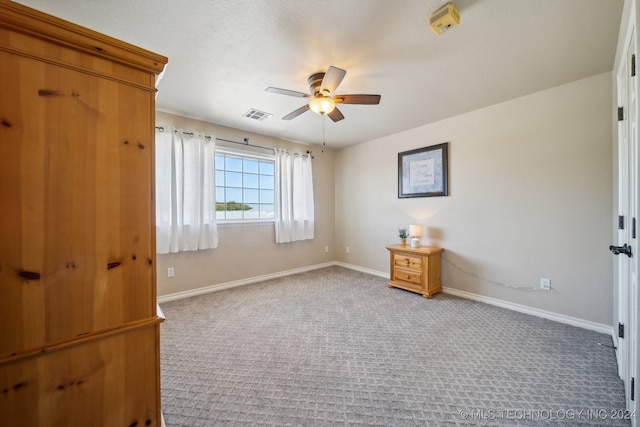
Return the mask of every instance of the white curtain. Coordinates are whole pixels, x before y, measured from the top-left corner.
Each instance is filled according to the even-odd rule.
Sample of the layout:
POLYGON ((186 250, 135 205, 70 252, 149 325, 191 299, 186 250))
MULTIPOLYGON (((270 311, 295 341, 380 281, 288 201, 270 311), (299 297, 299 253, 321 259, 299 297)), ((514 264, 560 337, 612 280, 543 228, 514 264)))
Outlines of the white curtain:
POLYGON ((168 127, 156 129, 156 237, 157 253, 162 254, 216 248, 218 244, 215 203, 215 137, 207 138, 201 133, 188 133, 168 127))
POLYGON ((314 211, 312 165, 311 156, 292 154, 280 149, 276 149, 275 156, 276 217, 275 221, 276 243, 283 243, 314 238, 314 211))

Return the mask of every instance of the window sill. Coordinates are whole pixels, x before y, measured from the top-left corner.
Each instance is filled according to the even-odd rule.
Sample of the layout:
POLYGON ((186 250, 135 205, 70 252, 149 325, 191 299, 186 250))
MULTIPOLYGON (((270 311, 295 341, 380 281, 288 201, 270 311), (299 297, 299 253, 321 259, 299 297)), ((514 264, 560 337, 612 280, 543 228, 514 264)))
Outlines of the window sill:
POLYGON ((273 225, 276 221, 273 219, 257 219, 255 220, 223 220, 225 221, 219 220, 217 221, 217 225, 222 228, 231 227, 254 226, 262 226, 273 225))

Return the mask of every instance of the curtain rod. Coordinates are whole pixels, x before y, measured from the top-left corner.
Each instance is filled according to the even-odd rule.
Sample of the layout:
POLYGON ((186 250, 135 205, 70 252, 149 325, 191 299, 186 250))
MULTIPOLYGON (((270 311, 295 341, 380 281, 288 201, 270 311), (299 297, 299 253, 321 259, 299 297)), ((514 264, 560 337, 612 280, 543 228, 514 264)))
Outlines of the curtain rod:
MULTIPOLYGON (((232 143, 241 145, 246 146, 273 151, 274 151, 274 148, 267 147, 251 144, 249 142, 249 138, 244 137, 244 142, 233 141, 231 140, 219 138, 216 137, 215 140, 218 141, 232 143)), ((308 155, 313 159, 314 157, 311 151, 307 149, 306 154, 308 155)), ((182 133, 193 137, 194 133, 192 132, 187 132, 183 131, 182 133)), ((156 126, 156 130, 157 129, 161 131, 165 131, 163 126, 156 126)), ((205 138, 211 139, 213 137, 205 135, 205 138)), ((177 128, 174 132, 178 132, 177 128)))
POLYGON ((219 138, 215 137, 216 141, 228 142, 229 143, 240 144, 240 145, 253 147, 267 150, 274 151, 274 149, 272 148, 257 145, 251 144, 249 142, 249 138, 244 138, 244 142, 233 141, 231 140, 219 138))

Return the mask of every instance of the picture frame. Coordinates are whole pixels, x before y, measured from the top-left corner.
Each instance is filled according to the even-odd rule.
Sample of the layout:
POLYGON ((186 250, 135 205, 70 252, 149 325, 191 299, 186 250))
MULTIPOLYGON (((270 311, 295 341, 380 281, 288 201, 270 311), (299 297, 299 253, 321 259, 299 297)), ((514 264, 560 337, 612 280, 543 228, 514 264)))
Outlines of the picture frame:
POLYGON ((448 142, 440 144, 416 149, 398 153, 398 198, 430 197, 443 196, 448 196, 448 142))

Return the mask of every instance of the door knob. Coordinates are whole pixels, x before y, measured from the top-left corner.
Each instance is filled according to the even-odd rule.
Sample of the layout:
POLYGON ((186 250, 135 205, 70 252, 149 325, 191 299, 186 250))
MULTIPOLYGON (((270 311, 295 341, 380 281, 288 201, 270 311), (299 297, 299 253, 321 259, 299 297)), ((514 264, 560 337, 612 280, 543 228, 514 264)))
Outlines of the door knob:
POLYGON ((614 245, 609 246, 609 250, 614 254, 616 255, 623 254, 627 255, 628 257, 632 257, 632 250, 631 246, 630 246, 625 243, 623 246, 612 246, 614 245))

